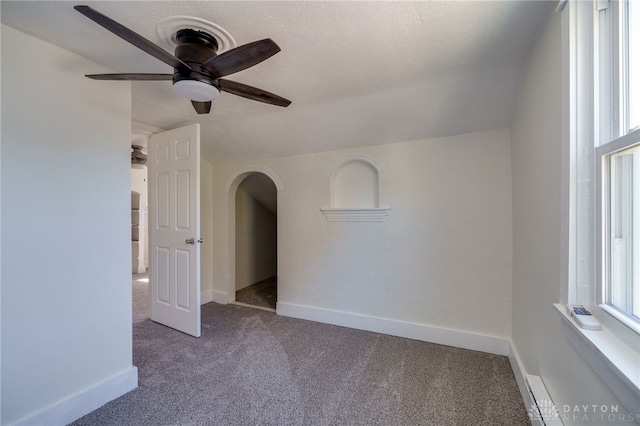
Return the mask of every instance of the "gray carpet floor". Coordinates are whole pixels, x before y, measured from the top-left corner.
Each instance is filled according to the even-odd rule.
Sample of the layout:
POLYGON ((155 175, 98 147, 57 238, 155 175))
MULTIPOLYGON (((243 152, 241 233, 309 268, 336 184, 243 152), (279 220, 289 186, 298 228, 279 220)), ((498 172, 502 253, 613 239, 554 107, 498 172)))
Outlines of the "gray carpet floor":
MULTIPOLYGON (((134 313, 133 338, 133 363, 139 368, 139 387, 73 423, 81 425, 529 425, 528 416, 508 361, 505 357, 279 316, 269 312, 239 306, 210 303, 202 307, 202 337, 197 339, 142 318, 145 312, 134 313)), ((144 296, 144 289, 138 292, 134 281, 134 298, 144 296)))
POLYGON ((133 275, 132 290, 132 311, 134 324, 140 322, 147 320, 150 316, 149 299, 149 277, 147 272, 143 274, 139 274, 133 275))
POLYGON ((277 287, 276 281, 276 277, 271 277, 244 288, 236 292, 236 302, 246 303, 246 304, 274 309, 276 308, 277 287))

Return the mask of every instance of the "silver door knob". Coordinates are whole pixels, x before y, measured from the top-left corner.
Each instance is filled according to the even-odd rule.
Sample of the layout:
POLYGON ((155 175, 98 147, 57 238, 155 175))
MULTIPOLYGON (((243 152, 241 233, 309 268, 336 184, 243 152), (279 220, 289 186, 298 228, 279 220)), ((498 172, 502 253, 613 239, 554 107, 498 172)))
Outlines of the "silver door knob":
POLYGON ((195 240, 194 238, 190 238, 185 240, 185 243, 189 245, 193 245, 195 244, 195 240))

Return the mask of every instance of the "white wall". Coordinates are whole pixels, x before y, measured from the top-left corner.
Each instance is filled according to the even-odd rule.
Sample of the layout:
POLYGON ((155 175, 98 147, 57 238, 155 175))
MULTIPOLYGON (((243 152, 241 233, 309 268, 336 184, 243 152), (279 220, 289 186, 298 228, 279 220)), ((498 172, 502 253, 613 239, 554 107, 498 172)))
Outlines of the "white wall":
MULTIPOLYGON (((622 406, 585 362, 561 332, 561 320, 551 304, 558 303, 564 287, 568 285, 566 273, 567 267, 560 262, 568 257, 561 252, 561 172, 570 165, 562 162, 562 144, 570 142, 562 140, 562 99, 567 95, 562 84, 564 70, 562 64, 562 14, 554 13, 537 41, 529 60, 512 127, 513 209, 513 344, 527 373, 541 376, 554 402, 560 407, 590 404, 618 404, 622 412, 622 406)), ((565 420, 565 424, 572 424, 571 419, 565 420)))
POLYGON ((232 290, 234 244, 232 208, 234 186, 242 179, 234 179, 243 172, 266 168, 276 174, 283 187, 278 193, 278 311, 310 308, 323 312, 373 317, 372 323, 379 324, 376 318, 384 318, 399 322, 391 325, 402 327, 430 326, 429 332, 439 332, 443 329, 464 331, 466 342, 469 333, 508 339, 511 334, 511 230, 510 143, 508 130, 502 130, 372 147, 264 160, 258 163, 226 163, 214 165, 214 234, 216 250, 214 257, 214 289, 222 295, 232 290), (387 172, 380 176, 380 205, 392 208, 384 223, 344 223, 328 222, 319 209, 330 205, 328 168, 336 160, 345 155, 354 153, 369 155, 386 166, 387 172))
POLYGON ((101 71, 94 63, 2 25, 2 83, 2 193, 2 245, 12 249, 2 251, 2 402, 2 425, 26 419, 31 424, 64 424, 137 385, 137 374, 132 362, 131 288, 130 273, 130 84, 92 81, 82 76, 87 71, 101 71))
POLYGON ((240 187, 236 193, 236 291, 276 275, 277 271, 277 218, 240 187))

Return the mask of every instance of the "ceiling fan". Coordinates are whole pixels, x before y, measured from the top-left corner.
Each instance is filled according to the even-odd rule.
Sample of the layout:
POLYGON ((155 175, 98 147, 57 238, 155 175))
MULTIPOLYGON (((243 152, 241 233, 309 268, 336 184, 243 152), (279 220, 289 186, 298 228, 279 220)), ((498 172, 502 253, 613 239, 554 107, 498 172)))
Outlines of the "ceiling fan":
POLYGON ((217 54, 218 44, 215 38, 206 32, 189 29, 179 30, 176 34, 177 46, 173 55, 126 27, 88 6, 78 4, 74 9, 126 41, 174 68, 173 74, 122 73, 114 74, 92 74, 85 77, 100 80, 120 80, 145 81, 172 80, 174 88, 178 93, 190 99, 194 108, 198 114, 210 113, 211 101, 218 97, 222 91, 253 100, 279 106, 286 107, 292 102, 284 98, 258 88, 221 78, 253 66, 280 52, 278 45, 270 39, 263 39, 234 48, 219 55, 217 54))

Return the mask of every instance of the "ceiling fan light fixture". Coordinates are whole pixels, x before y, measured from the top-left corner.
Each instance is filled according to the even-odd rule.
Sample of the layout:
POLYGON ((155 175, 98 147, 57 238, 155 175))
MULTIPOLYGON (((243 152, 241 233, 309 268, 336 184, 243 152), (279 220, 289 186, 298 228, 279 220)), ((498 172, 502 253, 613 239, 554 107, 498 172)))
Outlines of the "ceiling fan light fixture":
POLYGON ((195 80, 181 80, 175 82, 173 86, 177 93, 191 100, 199 102, 208 102, 217 98, 220 94, 220 90, 216 87, 207 83, 195 80))
POLYGON ((86 5, 75 5, 74 9, 107 30, 151 56, 172 67, 173 74, 133 73, 99 74, 86 75, 86 77, 97 80, 155 81, 172 80, 177 93, 192 101, 192 105, 198 114, 206 114, 210 112, 212 101, 223 91, 252 100, 283 107, 289 106, 291 101, 255 87, 220 78, 254 66, 279 52, 281 48, 272 40, 267 38, 242 45, 223 52, 219 52, 220 42, 216 36, 217 32, 208 30, 200 25, 190 25, 180 28, 175 32, 176 42, 175 50, 173 55, 162 48, 109 17, 86 5))

